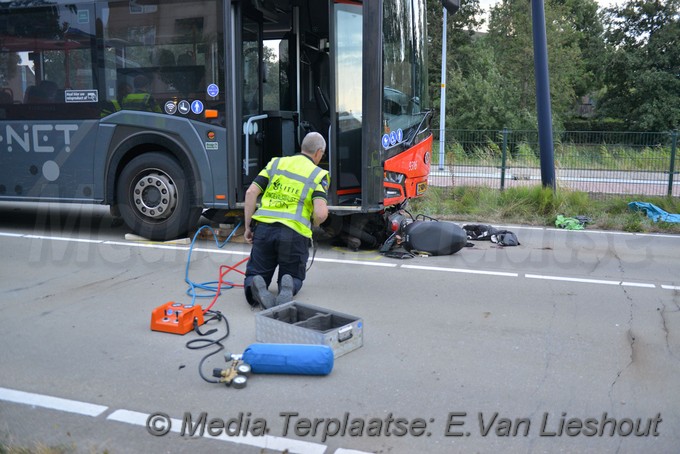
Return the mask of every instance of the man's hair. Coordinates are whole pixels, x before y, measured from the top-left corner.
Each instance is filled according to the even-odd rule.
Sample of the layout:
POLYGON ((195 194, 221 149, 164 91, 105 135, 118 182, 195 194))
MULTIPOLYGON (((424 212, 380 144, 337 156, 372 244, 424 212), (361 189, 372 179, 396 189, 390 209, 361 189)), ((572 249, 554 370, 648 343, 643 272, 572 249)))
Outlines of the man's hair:
POLYGON ((306 154, 313 154, 319 149, 325 150, 326 146, 326 142, 322 135, 317 132, 309 132, 304 138, 301 145, 301 151, 306 154))

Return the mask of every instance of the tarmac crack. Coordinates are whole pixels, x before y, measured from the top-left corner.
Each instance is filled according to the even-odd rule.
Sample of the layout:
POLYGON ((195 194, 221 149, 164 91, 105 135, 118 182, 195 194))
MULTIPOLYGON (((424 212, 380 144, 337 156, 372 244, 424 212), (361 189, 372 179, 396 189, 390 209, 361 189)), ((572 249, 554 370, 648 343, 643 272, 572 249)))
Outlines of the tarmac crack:
POLYGON ((666 304, 662 304, 662 308, 657 308, 661 321, 661 327, 664 334, 665 341, 666 347, 671 357, 675 358, 675 352, 674 352, 670 342, 670 331, 668 327, 668 323, 667 314, 680 312, 680 307, 676 302, 675 304, 676 309, 668 310, 666 304))
MULTIPOLYGON (((96 281, 86 283, 76 288, 79 289, 84 289, 113 281, 115 286, 117 278, 128 272, 128 270, 124 270, 116 274, 96 281)), ((130 280, 130 278, 125 281, 130 280)))
POLYGON ((626 332, 627 340, 630 350, 629 362, 624 367, 620 368, 616 374, 616 376, 610 385, 609 395, 610 401, 613 405, 613 397, 614 389, 622 375, 628 368, 634 364, 637 356, 636 351, 636 336, 633 330, 634 308, 634 304, 633 300, 624 287, 622 290, 626 298, 629 302, 629 311, 628 328, 626 332))
POLYGON ((37 282, 34 282, 29 285, 19 287, 11 288, 0 293, 2 294, 8 294, 33 289, 40 286, 53 282, 53 281, 62 279, 67 275, 60 275, 54 277, 37 282))
POLYGON ((662 308, 658 310, 660 315, 661 321, 661 326, 664 333, 666 347, 672 356, 674 356, 672 351, 670 347, 669 338, 669 334, 666 317, 666 305, 662 303, 662 308))
MULTIPOLYGON (((544 333, 545 359, 543 371, 543 374, 535 390, 531 395, 535 397, 544 386, 548 380, 549 371, 552 364, 552 360, 556 355, 553 350, 555 344, 554 339, 554 334, 555 330, 553 329, 554 323, 557 318, 557 303, 554 297, 552 299, 552 309, 550 321, 544 333)), ((534 411, 531 415, 531 418, 544 407, 543 400, 539 395, 539 400, 534 411)), ((530 447, 533 443, 533 440, 530 444, 530 447)))

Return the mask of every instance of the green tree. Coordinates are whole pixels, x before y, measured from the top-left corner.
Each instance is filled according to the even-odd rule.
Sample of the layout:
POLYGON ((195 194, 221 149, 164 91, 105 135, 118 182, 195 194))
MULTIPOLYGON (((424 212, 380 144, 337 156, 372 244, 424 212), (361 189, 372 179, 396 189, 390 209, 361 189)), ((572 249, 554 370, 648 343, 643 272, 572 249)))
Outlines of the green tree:
MULTIPOLYGON (((506 99, 506 108, 512 108, 515 112, 499 116, 498 121, 511 117, 512 124, 498 124, 498 128, 505 126, 515 129, 534 129, 536 125, 536 114, 533 37, 532 30, 530 2, 508 0, 504 0, 491 9, 489 24, 489 33, 487 39, 494 52, 499 72, 508 80, 502 87, 508 93, 499 94, 499 98, 506 99)), ((556 129, 560 129, 562 121, 571 114, 579 94, 577 88, 583 79, 586 71, 579 42, 580 36, 575 25, 569 8, 559 0, 549 0, 545 4, 546 28, 550 77, 550 85, 553 120, 556 129)))
POLYGON ((624 120, 630 130, 661 131, 680 127, 680 44, 680 0, 630 0, 624 4, 606 9, 603 15, 605 30, 605 42, 609 49, 604 64, 604 81, 606 89, 598 108, 601 115, 624 120))
MULTIPOLYGON (((462 3, 461 11, 449 19, 447 51, 447 127, 475 129, 500 129, 507 127, 518 129, 534 129, 536 125, 535 87, 531 14, 531 5, 529 1, 504 0, 491 8, 487 33, 474 32, 483 24, 479 2, 462 3)), ((556 128, 561 128, 562 121, 572 115, 580 97, 598 90, 601 86, 601 56, 603 52, 602 26, 597 15, 598 4, 593 0, 548 0, 545 4, 553 117, 556 128)), ((441 20, 441 6, 434 0, 427 0, 433 3, 429 10, 430 58, 430 76, 434 105, 438 105, 440 72, 441 20)))
MULTIPOLYGON (((447 13, 447 98, 462 88, 448 80, 454 68, 467 68, 474 59, 474 50, 470 47, 476 35, 475 31, 485 23, 481 16, 483 12, 479 4, 479 0, 462 0, 460 10, 452 15, 447 13)), ((443 15, 443 8, 441 0, 427 0, 428 56, 428 71, 431 103, 435 107, 439 107, 441 94, 441 62, 443 15)), ((447 101, 447 114, 454 107, 451 102, 447 101)), ((435 117, 433 127, 438 129, 439 117, 435 117)))
POLYGON ((264 80, 263 104, 265 110, 281 110, 280 88, 281 78, 287 74, 280 67, 279 55, 269 46, 263 46, 264 80))
POLYGON ((512 96, 515 92, 512 88, 510 79, 500 71, 494 50, 485 40, 480 40, 466 46, 460 50, 470 54, 470 59, 465 66, 456 65, 448 71, 447 114, 447 124, 450 128, 461 129, 500 129, 505 126, 517 125, 521 116, 516 106, 516 101, 512 96))
POLYGON ((568 14, 559 21, 564 25, 568 26, 575 32, 570 36, 575 39, 580 50, 583 66, 583 71, 574 86, 575 93, 578 97, 593 93, 602 87, 602 60, 605 50, 603 35, 603 26, 598 13, 599 5, 593 0, 554 0, 555 4, 563 6, 563 12, 568 14))

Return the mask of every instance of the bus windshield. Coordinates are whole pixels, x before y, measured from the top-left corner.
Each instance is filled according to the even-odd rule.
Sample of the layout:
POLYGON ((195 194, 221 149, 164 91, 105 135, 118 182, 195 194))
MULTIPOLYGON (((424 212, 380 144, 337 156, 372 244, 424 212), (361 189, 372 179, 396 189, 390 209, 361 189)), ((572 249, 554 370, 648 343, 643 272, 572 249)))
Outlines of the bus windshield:
POLYGON ((383 73, 384 83, 383 106, 384 124, 390 131, 399 130, 403 132, 404 141, 408 143, 419 131, 419 127, 425 114, 425 107, 429 105, 427 85, 427 71, 425 38, 426 4, 425 0, 390 0, 384 2, 383 23, 383 73))

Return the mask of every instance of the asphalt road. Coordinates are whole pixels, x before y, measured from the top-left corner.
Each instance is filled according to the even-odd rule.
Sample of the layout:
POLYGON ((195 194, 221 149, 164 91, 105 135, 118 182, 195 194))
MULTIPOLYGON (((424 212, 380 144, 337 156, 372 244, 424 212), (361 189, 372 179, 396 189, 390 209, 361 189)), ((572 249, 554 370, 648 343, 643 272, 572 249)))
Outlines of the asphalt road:
MULTIPOLYGON (((127 241, 123 226, 113 226, 106 209, 86 206, 65 207, 0 204, 0 342, 0 438, 5 444, 69 446, 80 452, 138 453, 187 452, 415 453, 517 452, 676 453, 680 444, 680 236, 584 231, 577 232, 504 226, 517 233, 521 246, 502 248, 484 241, 450 256, 391 260, 371 251, 354 252, 322 243, 297 301, 361 317, 364 324, 363 346, 337 359, 329 376, 251 375, 247 387, 239 390, 203 381, 198 374, 199 360, 213 349, 189 350, 185 344, 197 334, 181 336, 149 330, 152 309, 169 301, 189 302, 185 277, 189 246, 127 241), (166 415, 173 429, 164 436, 154 436, 146 426, 149 420, 157 430, 167 427, 166 415), (220 428, 226 423, 241 436, 232 436, 220 428)), ((240 288, 224 291, 213 307, 226 315, 231 329, 224 348, 238 354, 255 341, 255 313, 245 302, 240 288)), ((219 249, 213 241, 200 241, 192 252, 189 276, 195 282, 215 281, 220 265, 233 265, 247 256, 249 246, 232 242, 219 249)), ((206 360, 205 373, 225 365, 220 353, 206 360)), ((243 282, 239 274, 232 273, 233 283, 243 282)))

